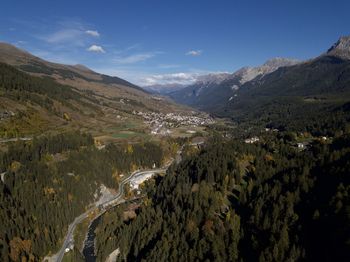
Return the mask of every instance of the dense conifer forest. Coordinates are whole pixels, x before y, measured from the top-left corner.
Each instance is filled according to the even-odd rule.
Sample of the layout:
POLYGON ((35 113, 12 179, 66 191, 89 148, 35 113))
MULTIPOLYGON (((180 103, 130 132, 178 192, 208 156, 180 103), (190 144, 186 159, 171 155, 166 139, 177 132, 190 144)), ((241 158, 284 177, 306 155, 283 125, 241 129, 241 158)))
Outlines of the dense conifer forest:
POLYGON ((292 261, 300 260, 313 261, 349 261, 350 225, 350 185, 349 181, 350 159, 350 135, 336 137, 332 143, 316 140, 305 150, 299 150, 287 140, 273 135, 266 137, 264 141, 250 146, 237 140, 225 141, 220 138, 213 138, 205 148, 193 155, 184 159, 181 164, 172 166, 165 177, 156 179, 155 184, 147 187, 148 195, 137 212, 136 218, 128 220, 123 219, 123 207, 104 216, 97 230, 97 261, 104 261, 113 250, 119 248, 121 253, 118 257, 118 261, 292 261))
MULTIPOLYGON (((70 66, 39 62, 31 55, 5 45, 5 62, 10 55, 7 50, 12 50, 12 66, 0 62, 0 261, 39 261, 60 251, 56 257, 76 261, 84 261, 81 246, 87 229, 91 221, 97 221, 91 256, 96 255, 97 261, 105 261, 111 253, 117 251, 116 261, 345 261, 350 261, 350 37, 342 37, 333 47, 319 57, 292 65, 279 67, 265 74, 264 70, 247 82, 244 77, 227 79, 213 89, 216 94, 207 96, 205 105, 212 116, 206 115, 207 121, 195 116, 203 113, 187 108, 179 107, 164 97, 148 93, 125 80, 96 73, 82 66, 70 66), (110 198, 101 204, 102 189, 109 190, 110 198), (163 115, 173 115, 167 121, 163 115), (75 226, 66 234, 70 224, 75 226), (154 175, 165 170, 166 174, 154 175)), ((135 55, 142 62, 156 54, 135 55)), ((200 81, 199 91, 203 92, 206 86, 200 81)), ((203 51, 192 51, 198 55, 203 51)), ((100 53, 106 52, 100 47, 100 53)))
POLYGON ((69 224, 73 221, 75 217, 84 212, 88 205, 95 201, 94 194, 99 192, 99 188, 101 184, 111 188, 117 188, 118 184, 119 174, 127 174, 131 169, 152 167, 154 163, 161 165, 163 158, 163 151, 160 146, 150 142, 136 145, 111 145, 102 150, 96 149, 93 138, 89 135, 76 132, 63 133, 65 134, 43 136, 26 142, 21 141, 11 144, 5 153, 0 154, 0 173, 6 172, 0 185, 0 243, 1 261, 38 261, 50 252, 56 252, 69 224))

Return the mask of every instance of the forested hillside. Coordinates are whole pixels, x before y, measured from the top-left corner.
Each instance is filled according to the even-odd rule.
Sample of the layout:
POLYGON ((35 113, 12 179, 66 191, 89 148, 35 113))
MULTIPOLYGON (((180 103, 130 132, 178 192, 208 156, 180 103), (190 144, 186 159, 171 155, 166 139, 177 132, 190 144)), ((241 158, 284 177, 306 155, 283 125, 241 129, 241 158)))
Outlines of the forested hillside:
POLYGON ((103 115, 101 108, 97 99, 90 95, 84 94, 69 86, 59 84, 50 78, 44 78, 34 77, 21 72, 11 66, 0 63, 0 99, 1 103, 0 108, 0 113, 7 112, 11 112, 10 116, 6 118, 0 119, 0 137, 12 137, 41 133, 45 131, 68 125, 74 119, 74 124, 78 125, 83 117, 86 121, 97 114, 103 115))
POLYGON ((121 253, 117 261, 287 261, 305 260, 310 261, 349 261, 350 226, 350 183, 349 179, 350 161, 350 135, 344 135, 337 138, 331 143, 315 142, 307 150, 301 151, 294 147, 286 140, 269 135, 259 144, 248 145, 236 140, 226 141, 215 138, 202 151, 170 169, 164 178, 156 180, 156 185, 149 187, 148 197, 137 211, 137 218, 123 222, 123 208, 103 217, 97 231, 97 253, 98 261, 104 261, 110 252, 119 248, 121 253))
POLYGON ((5 153, 0 154, 0 173, 3 173, 0 185, 0 241, 1 261, 39 261, 50 252, 55 252, 60 244, 69 224, 73 221, 75 217, 84 212, 88 205, 96 201, 94 197, 102 184, 110 188, 117 188, 120 174, 125 174, 133 169, 150 167, 155 163, 160 166, 164 156, 162 148, 155 144, 147 143, 136 145, 111 145, 102 150, 96 150, 92 136, 76 132, 72 132, 51 136, 40 137, 28 142, 18 142, 11 144, 5 153))
POLYGON ((350 117, 349 111, 350 93, 350 61, 331 56, 322 56, 314 60, 295 66, 281 68, 274 72, 258 80, 248 82, 239 89, 233 99, 222 106, 215 109, 215 111, 218 115, 229 117, 238 123, 252 126, 256 124, 261 125, 265 125, 282 130, 311 132, 315 134, 334 135, 336 131, 347 130, 350 117))

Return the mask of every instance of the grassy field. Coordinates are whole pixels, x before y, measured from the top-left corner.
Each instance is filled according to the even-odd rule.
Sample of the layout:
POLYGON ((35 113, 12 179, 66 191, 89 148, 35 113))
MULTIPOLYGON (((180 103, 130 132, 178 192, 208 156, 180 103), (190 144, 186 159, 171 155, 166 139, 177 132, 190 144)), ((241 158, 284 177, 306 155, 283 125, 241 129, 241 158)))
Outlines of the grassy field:
POLYGON ((200 126, 194 127, 190 127, 185 126, 181 127, 175 128, 170 131, 172 131, 171 136, 172 137, 176 138, 177 137, 191 137, 195 134, 197 133, 206 134, 205 127, 200 126))

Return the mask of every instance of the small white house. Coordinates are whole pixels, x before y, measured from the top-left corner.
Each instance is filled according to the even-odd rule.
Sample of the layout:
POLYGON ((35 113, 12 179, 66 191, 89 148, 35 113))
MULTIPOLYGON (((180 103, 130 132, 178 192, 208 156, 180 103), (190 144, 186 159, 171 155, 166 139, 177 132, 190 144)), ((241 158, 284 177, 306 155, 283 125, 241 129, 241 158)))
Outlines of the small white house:
POLYGON ((259 141, 259 138, 257 137, 253 137, 251 138, 245 139, 245 141, 244 142, 248 144, 251 144, 259 141))

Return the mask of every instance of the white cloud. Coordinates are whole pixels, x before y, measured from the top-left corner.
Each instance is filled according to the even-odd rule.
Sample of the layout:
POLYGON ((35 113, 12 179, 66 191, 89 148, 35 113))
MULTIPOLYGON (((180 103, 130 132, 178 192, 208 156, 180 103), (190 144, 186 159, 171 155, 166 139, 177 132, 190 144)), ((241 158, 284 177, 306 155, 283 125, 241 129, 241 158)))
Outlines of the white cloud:
POLYGON ((158 84, 179 84, 186 85, 194 83, 197 79, 199 75, 199 73, 187 73, 181 72, 179 73, 163 74, 155 75, 151 75, 144 78, 143 81, 142 85, 145 86, 153 85, 158 84))
POLYGON ((187 85, 191 84, 195 82, 199 76, 203 74, 203 72, 184 72, 164 74, 153 74, 149 72, 144 71, 132 68, 116 68, 110 67, 99 67, 91 68, 97 72, 109 75, 114 76, 120 77, 127 80, 140 86, 160 85, 173 84, 178 84, 187 85))
POLYGON ((158 53, 154 52, 151 52, 149 53, 145 53, 135 54, 127 56, 114 58, 113 61, 118 64, 132 64, 144 61, 149 59, 153 57, 158 53))
POLYGON ((92 30, 86 30, 85 33, 91 36, 95 37, 99 37, 100 35, 98 31, 92 30))
POLYGON ((202 54, 202 50, 191 50, 187 52, 186 55, 193 56, 200 56, 202 54))
POLYGON ((105 53, 105 51, 101 46, 95 45, 91 45, 87 50, 87 51, 99 53, 105 53))
POLYGON ((181 72, 161 74, 141 70, 143 69, 128 66, 122 67, 118 66, 116 69, 113 65, 106 67, 106 63, 102 67, 91 67, 94 71, 102 73, 108 75, 120 77, 140 86, 165 85, 169 85, 173 84, 180 85, 188 85, 192 84, 204 76, 208 74, 218 74, 223 72, 216 72, 197 69, 193 68, 186 72, 181 72))

